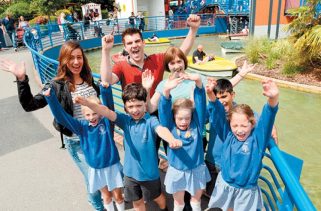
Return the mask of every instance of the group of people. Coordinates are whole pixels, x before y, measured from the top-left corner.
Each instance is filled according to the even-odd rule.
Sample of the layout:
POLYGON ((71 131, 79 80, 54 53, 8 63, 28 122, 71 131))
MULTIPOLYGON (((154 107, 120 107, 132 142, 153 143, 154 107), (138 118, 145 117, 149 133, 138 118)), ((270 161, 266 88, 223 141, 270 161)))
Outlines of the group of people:
POLYGON ((111 65, 111 50, 114 44, 113 33, 102 37, 101 82, 99 86, 95 84, 87 59, 80 45, 74 41, 69 41, 61 46, 57 76, 36 95, 31 93, 24 65, 5 60, 0 61, 0 69, 10 72, 17 78, 20 104, 27 111, 33 111, 49 105, 55 118, 55 128, 64 134, 64 140, 69 153, 84 176, 89 199, 95 210, 114 210, 112 198, 116 201, 117 210, 124 210, 124 201, 132 202, 135 210, 146 210, 145 203, 154 200, 161 210, 167 210, 165 197, 161 190, 161 183, 158 168, 158 149, 161 139, 168 144, 166 148, 169 165, 165 178, 166 192, 173 194, 175 211, 183 210, 185 191, 191 195, 190 204, 193 210, 201 210, 200 199, 205 189, 210 198, 209 207, 218 207, 222 209, 251 210, 261 209, 263 205, 261 192, 257 182, 265 149, 270 138, 278 105, 278 89, 274 82, 267 80, 262 82, 263 94, 269 99, 260 116, 255 115, 251 108, 244 104, 237 105, 234 101, 235 93, 232 88, 255 66, 245 63, 236 76, 230 80, 209 78, 205 80, 199 75, 185 72, 187 65, 186 55, 190 52, 200 25, 200 17, 192 14, 186 19, 190 29, 180 47, 169 47, 165 53, 145 55, 144 50, 145 44, 140 29, 128 28, 122 34, 122 41, 128 56, 126 60, 111 65), (123 130, 125 154, 123 168, 113 139, 113 131, 114 123, 123 130), (115 111, 111 88, 117 82, 121 83, 125 114, 115 111), (203 134, 206 122, 210 124, 210 136, 206 155, 204 155, 203 134), (163 79, 165 69, 171 73, 168 79, 163 79), (206 101, 206 93, 208 97, 208 105, 206 101), (102 105, 98 97, 101 96, 102 105))
POLYGON ((131 14, 128 18, 128 23, 130 28, 136 28, 140 30, 142 32, 144 31, 145 27, 145 18, 143 14, 141 13, 143 12, 138 12, 137 16, 135 16, 134 12, 131 12, 131 14))
MULTIPOLYGON (((25 28, 29 27, 29 23, 25 20, 23 16, 20 16, 17 24, 14 19, 11 15, 10 13, 7 13, 5 17, 0 21, 0 27, 1 25, 0 32, 0 50, 3 49, 9 49, 6 47, 11 47, 12 45, 15 49, 17 46, 17 42, 16 44, 15 36, 17 36, 17 31, 22 32, 22 36, 23 35, 25 28)), ((19 39, 21 39, 21 33, 19 33, 19 39)))

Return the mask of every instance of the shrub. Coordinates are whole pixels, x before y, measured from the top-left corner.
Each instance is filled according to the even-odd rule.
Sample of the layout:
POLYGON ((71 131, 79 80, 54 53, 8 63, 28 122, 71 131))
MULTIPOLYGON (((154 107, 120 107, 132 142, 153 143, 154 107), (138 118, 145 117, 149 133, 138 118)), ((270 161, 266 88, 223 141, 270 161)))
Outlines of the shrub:
POLYGON ((62 10, 57 10, 55 13, 55 14, 58 18, 62 12, 65 13, 66 17, 68 15, 72 15, 71 11, 67 9, 60 9, 62 10))
POLYGON ((30 13, 29 8, 29 4, 25 2, 19 2, 14 4, 13 4, 6 9, 4 13, 7 14, 11 14, 14 19, 17 19, 21 16, 26 16, 28 17, 30 13))
POLYGON ((48 16, 38 16, 33 19, 29 21, 30 26, 31 25, 38 24, 47 24, 49 19, 48 20, 48 16))

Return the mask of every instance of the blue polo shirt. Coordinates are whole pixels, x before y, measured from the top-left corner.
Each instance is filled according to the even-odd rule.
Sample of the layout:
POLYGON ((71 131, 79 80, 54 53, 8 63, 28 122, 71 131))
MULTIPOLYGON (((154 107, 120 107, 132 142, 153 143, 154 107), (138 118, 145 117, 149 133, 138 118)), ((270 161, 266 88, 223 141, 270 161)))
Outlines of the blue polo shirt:
POLYGON ((123 130, 124 134, 124 147, 125 151, 124 166, 124 174, 128 177, 133 178, 138 181, 148 181, 155 180, 159 178, 158 164, 158 160, 155 143, 156 138, 157 134, 156 134, 155 130, 159 125, 159 120, 154 116, 150 116, 147 112, 141 119, 137 121, 135 120, 127 114, 119 113, 117 111, 117 117, 114 123, 118 126, 123 130))
POLYGON ((120 161, 119 155, 110 131, 110 124, 108 118, 102 118, 96 126, 91 126, 87 120, 78 120, 67 113, 62 107, 59 102, 53 89, 51 89, 50 97, 46 97, 48 104, 54 116, 58 122, 66 127, 74 133, 78 135, 80 139, 80 144, 85 156, 86 161, 90 167, 97 169, 105 168, 111 166, 120 161))
POLYGON ((262 161, 269 139, 270 139, 273 126, 278 108, 278 106, 272 107, 268 104, 265 105, 258 121, 248 138, 244 141, 239 141, 232 132, 229 123, 226 118, 224 107, 217 99, 215 102, 209 102, 209 106, 211 111, 211 115, 215 121, 217 134, 224 142, 222 154, 221 170, 224 181, 233 186, 239 188, 251 188, 257 185, 259 174, 262 167, 262 161))
POLYGON ((204 154, 203 147, 202 134, 204 126, 206 109, 206 99, 205 92, 204 88, 201 89, 195 86, 194 93, 194 98, 195 108, 192 114, 192 119, 188 130, 184 131, 181 130, 176 127, 171 107, 172 105, 171 97, 167 100, 162 94, 159 104, 159 117, 161 124, 169 129, 175 138, 181 140, 183 144, 182 148, 174 149, 168 148, 167 152, 169 164, 173 167, 179 170, 190 170, 195 168, 204 163, 204 154))

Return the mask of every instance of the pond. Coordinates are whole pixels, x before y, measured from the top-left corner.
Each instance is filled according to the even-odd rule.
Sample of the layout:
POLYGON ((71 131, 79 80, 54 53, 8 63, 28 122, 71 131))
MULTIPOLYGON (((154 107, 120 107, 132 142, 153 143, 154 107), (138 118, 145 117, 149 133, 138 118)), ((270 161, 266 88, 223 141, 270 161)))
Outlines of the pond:
MULTIPOLYGON (((321 95, 313 94, 284 88, 280 88, 280 103, 275 125, 278 131, 279 143, 280 149, 304 160, 303 171, 301 177, 301 183, 313 202, 317 209, 321 209, 321 186, 320 182, 321 166, 321 136, 321 95)), ((236 95, 236 102, 249 104, 255 111, 260 112, 264 103, 266 102, 266 98, 262 94, 261 82, 244 79, 235 89, 236 95)), ((191 54, 198 44, 203 44, 204 50, 207 54, 212 54, 230 59, 241 54, 229 54, 226 56, 221 56, 220 44, 223 40, 216 36, 203 36, 197 37, 190 54, 191 54)), ((91 51, 86 53, 89 59, 90 65, 95 72, 99 72, 101 51, 91 51)), ((145 50, 146 54, 151 54, 157 52, 165 52, 168 46, 146 46, 145 50)), ((172 40, 171 44, 177 46, 181 45, 182 39, 172 40)), ((122 46, 115 46, 112 50, 112 54, 116 53, 122 50, 122 46)))

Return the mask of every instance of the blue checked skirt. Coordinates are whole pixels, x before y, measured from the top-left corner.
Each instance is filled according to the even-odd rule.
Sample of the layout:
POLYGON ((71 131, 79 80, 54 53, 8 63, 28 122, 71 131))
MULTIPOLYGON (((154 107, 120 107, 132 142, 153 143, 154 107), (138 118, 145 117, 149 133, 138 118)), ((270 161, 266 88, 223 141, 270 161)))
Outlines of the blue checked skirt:
POLYGON ((95 191, 99 190, 105 186, 107 186, 109 191, 112 191, 113 189, 123 187, 123 181, 122 166, 120 162, 117 163, 111 166, 101 169, 96 169, 89 167, 88 172, 89 192, 92 193, 97 192, 95 191))
POLYGON ((175 167, 169 166, 169 167, 166 174, 164 183, 166 187, 166 192, 171 194, 182 191, 186 191, 188 192, 193 196, 195 195, 198 190, 205 189, 206 185, 207 182, 210 181, 210 175, 208 170, 205 164, 203 164, 191 170, 180 170, 173 168, 175 167))
POLYGON ((243 188, 237 188, 232 186, 225 182, 222 176, 221 171, 218 175, 213 193, 212 194, 209 203, 209 208, 220 208, 224 211, 229 208, 233 208, 234 210, 247 211, 255 211, 263 209, 263 203, 262 194, 259 186, 247 189, 243 188))

